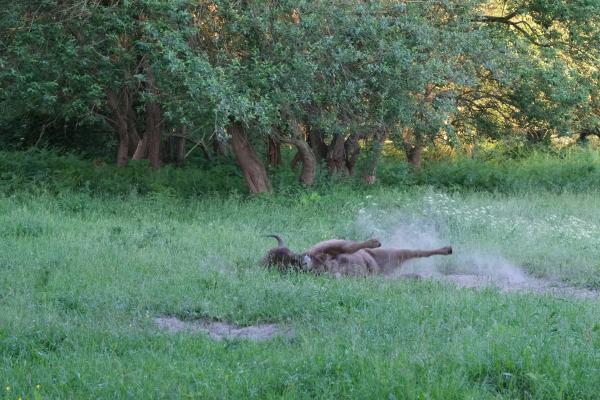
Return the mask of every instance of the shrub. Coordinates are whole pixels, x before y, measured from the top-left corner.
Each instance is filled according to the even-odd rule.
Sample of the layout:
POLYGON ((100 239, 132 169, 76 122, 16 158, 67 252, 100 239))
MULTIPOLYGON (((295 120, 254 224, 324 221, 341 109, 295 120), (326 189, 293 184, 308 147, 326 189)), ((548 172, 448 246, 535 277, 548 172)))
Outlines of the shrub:
MULTIPOLYGON (((229 160, 222 160, 209 165, 190 165, 182 167, 167 165, 157 171, 151 170, 145 161, 131 162, 125 169, 101 162, 83 160, 72 154, 60 154, 46 150, 32 150, 24 152, 0 152, 0 190, 5 193, 42 191, 55 194, 76 191, 94 194, 118 195, 137 194, 162 194, 168 196, 192 197, 215 193, 246 193, 247 189, 237 165, 229 160)), ((450 190, 517 192, 542 190, 555 192, 570 191, 581 191, 591 187, 600 187, 600 152, 590 149, 578 149, 558 153, 534 152, 523 159, 457 157, 440 161, 430 161, 425 163, 420 171, 416 172, 404 161, 394 157, 386 157, 379 165, 377 186, 400 186, 427 185, 450 190)), ((298 183, 297 173, 284 167, 271 171, 272 181, 276 192, 286 197, 300 197, 307 193, 326 193, 335 188, 352 192, 370 190, 361 181, 359 172, 356 177, 328 177, 325 166, 320 169, 314 186, 308 190, 298 183)))

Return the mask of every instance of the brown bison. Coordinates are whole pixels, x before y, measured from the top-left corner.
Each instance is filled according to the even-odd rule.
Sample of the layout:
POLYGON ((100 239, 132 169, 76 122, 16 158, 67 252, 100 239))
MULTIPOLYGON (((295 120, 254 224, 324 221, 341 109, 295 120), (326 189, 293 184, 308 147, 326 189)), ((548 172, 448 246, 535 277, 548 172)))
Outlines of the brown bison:
POLYGON ((414 258, 427 257, 434 255, 447 255, 452 254, 452 247, 447 247, 431 250, 411 250, 386 247, 381 247, 381 243, 374 238, 363 242, 335 239, 323 241, 318 243, 302 253, 295 253, 286 247, 284 242, 278 235, 269 235, 277 240, 278 246, 268 251, 261 264, 265 266, 276 266, 280 271, 295 270, 316 273, 330 273, 336 275, 347 275, 364 276, 391 272, 407 260, 414 258))

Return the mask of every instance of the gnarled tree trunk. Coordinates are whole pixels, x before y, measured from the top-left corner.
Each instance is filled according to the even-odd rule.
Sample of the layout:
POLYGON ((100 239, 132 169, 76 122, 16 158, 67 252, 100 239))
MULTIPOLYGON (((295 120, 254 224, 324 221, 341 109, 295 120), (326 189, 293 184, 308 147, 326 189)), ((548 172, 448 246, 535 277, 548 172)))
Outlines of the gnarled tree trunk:
POLYGON ((257 153, 249 141, 242 125, 238 123, 233 123, 228 127, 228 131, 231 136, 231 142, 233 151, 243 173, 247 185, 251 193, 271 192, 271 185, 265 168, 257 153))
POLYGON ((345 141, 343 136, 340 134, 335 134, 329 147, 327 155, 327 164, 330 174, 338 174, 347 175, 348 172, 345 161, 345 150, 344 145, 345 141))
POLYGON ((308 187, 313 185, 316 174, 316 158, 314 153, 310 146, 305 139, 299 124, 292 120, 291 125, 295 137, 290 141, 298 150, 297 155, 302 163, 302 171, 300 177, 300 181, 304 186, 308 187))
POLYGON ((294 120, 292 120, 288 123, 292 131, 292 137, 288 137, 283 135, 278 127, 273 127, 273 133, 279 141, 293 145, 297 148, 297 152, 292 162, 292 169, 294 169, 298 163, 302 163, 302 170, 299 179, 303 186, 313 186, 316 174, 317 164, 315 154, 306 139, 300 124, 294 120))
POLYGON ((185 158, 186 129, 183 125, 170 135, 165 142, 165 147, 163 153, 163 161, 170 163, 174 163, 178 165, 182 164, 185 158))
POLYGON ((107 97, 107 102, 113 113, 114 119, 114 125, 119 137, 119 144, 117 154, 117 166, 126 166, 129 159, 129 141, 130 141, 128 129, 127 112, 129 105, 129 96, 126 89, 123 89, 121 102, 118 97, 112 90, 108 89, 106 93, 107 97))
MULTIPOLYGON (((150 165, 153 169, 158 169, 161 165, 161 156, 160 151, 161 147, 162 115, 162 109, 159 103, 154 100, 146 102, 146 130, 144 138, 147 142, 147 146, 148 158, 150 165)), ((155 85, 154 74, 151 65, 146 68, 147 83, 149 91, 155 96, 158 96, 158 91, 155 85)))
POLYGON ((383 148, 384 143, 387 137, 387 130, 383 128, 383 131, 373 139, 373 142, 370 157, 368 161, 363 175, 363 179, 366 184, 374 184, 376 181, 376 176, 377 166, 380 159, 383 148))
POLYGON ((416 170, 420 169, 421 165, 422 153, 422 149, 423 149, 422 145, 415 145, 408 149, 407 152, 407 157, 408 161, 413 167, 416 170))
POLYGON ((327 156, 328 151, 328 147, 323 138, 321 130, 317 128, 308 128, 308 141, 311 147, 316 158, 319 162, 325 160, 327 156))
POLYGON ((300 181, 304 186, 308 187, 313 185, 316 174, 316 159, 314 154, 312 150, 306 141, 302 140, 294 141, 294 145, 298 148, 298 154, 302 163, 302 169, 300 177, 300 181))
POLYGON ((280 166, 282 164, 281 153, 281 146, 280 142, 270 136, 268 139, 268 157, 269 165, 276 167, 280 166))
POLYGON ((421 136, 417 133, 411 132, 411 129, 405 128, 402 133, 403 141, 403 145, 408 162, 412 165, 412 167, 416 170, 420 169, 422 152, 423 148, 423 144, 421 136))
POLYGON ((344 143, 345 160, 345 164, 348 171, 349 175, 354 176, 355 167, 360 151, 359 139, 362 136, 353 134, 348 137, 344 143))

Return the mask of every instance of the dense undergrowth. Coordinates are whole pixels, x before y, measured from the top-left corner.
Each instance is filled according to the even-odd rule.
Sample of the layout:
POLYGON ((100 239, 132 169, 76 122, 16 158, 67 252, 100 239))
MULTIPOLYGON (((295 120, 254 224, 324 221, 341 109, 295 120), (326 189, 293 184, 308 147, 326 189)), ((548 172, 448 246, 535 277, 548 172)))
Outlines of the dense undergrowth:
MULTIPOLYGON (((5 193, 28 191, 55 193, 72 191, 111 195, 162 193, 185 197, 191 197, 213 193, 229 194, 234 193, 247 193, 243 179, 235 162, 226 159, 207 165, 191 165, 176 167, 168 165, 157 171, 151 171, 145 162, 133 162, 125 168, 119 168, 101 161, 95 162, 81 159, 71 154, 58 154, 44 149, 24 152, 0 152, 0 190, 5 193)), ((428 185, 442 189, 457 190, 491 191, 509 193, 543 190, 558 193, 564 191, 581 191, 593 187, 600 187, 600 152, 589 149, 577 149, 558 153, 533 152, 528 156, 520 159, 500 158, 473 158, 461 157, 438 161, 425 162, 421 171, 414 171, 404 161, 394 158, 385 158, 379 168, 377 185, 387 187, 403 187, 417 185, 428 185)), ((271 171, 275 191, 280 194, 303 192, 297 181, 296 174, 287 167, 271 171)), ((332 186, 346 186, 354 190, 365 190, 358 176, 354 178, 329 178, 324 172, 318 176, 313 192, 327 192, 332 186)))

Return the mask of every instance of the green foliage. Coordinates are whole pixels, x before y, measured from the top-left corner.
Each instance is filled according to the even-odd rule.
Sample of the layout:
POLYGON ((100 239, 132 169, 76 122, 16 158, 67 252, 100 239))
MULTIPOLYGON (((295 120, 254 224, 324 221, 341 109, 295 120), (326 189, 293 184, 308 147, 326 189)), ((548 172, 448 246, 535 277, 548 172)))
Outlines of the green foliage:
MULTIPOLYGON (((526 134, 537 140, 552 133, 565 134, 599 127, 597 68, 600 6, 594 1, 567 2, 511 1, 503 3, 483 0, 404 3, 379 1, 349 6, 346 2, 306 1, 255 2, 182 0, 142 2, 10 2, 0 21, 3 40, 0 49, 1 114, 0 128, 10 136, 15 130, 40 132, 43 126, 75 131, 80 124, 114 125, 114 115, 106 100, 107 92, 126 92, 138 118, 144 117, 144 104, 154 100, 162 106, 165 129, 187 126, 194 138, 205 140, 213 135, 226 136, 224 129, 234 120, 245 123, 254 137, 270 134, 275 125, 286 131, 291 121, 303 121, 327 136, 338 134, 361 134, 372 139, 374 131, 406 129, 417 142, 427 143, 443 134, 455 144, 473 131, 480 135, 526 134)), ((389 136, 400 143, 400 136, 389 136)))
POLYGON ((600 185, 600 157, 597 151, 578 150, 558 156, 554 156, 544 153, 536 152, 526 158, 517 160, 509 159, 501 160, 493 159, 489 160, 473 158, 460 158, 428 164, 423 169, 418 175, 417 182, 447 188, 489 191, 512 192, 544 191, 557 192, 569 191, 574 192, 583 191, 600 185))
MULTIPOLYGON (((264 142, 266 134, 289 140, 304 140, 305 133, 316 132, 326 140, 343 137, 361 140, 365 149, 385 138, 407 152, 439 143, 457 147, 476 144, 483 136, 548 146, 552 136, 599 132, 600 127, 599 78, 600 6, 597 1, 530 1, 462 0, 403 2, 376 1, 350 5, 344 1, 280 1, 276 2, 202 1, 84 2, 74 0, 41 2, 29 1, 9 3, 0 20, 0 143, 6 148, 50 147, 113 160, 118 131, 122 165, 130 159, 145 130, 160 136, 183 131, 195 144, 227 139, 227 127, 236 122, 253 143, 264 142)), ((80 176, 72 173, 68 187, 107 186, 113 194, 126 192, 124 185, 139 178, 139 165, 133 165, 130 172, 115 171, 112 178, 99 177, 100 171, 80 176)), ((475 188, 470 182, 481 182, 483 188, 521 188, 492 167, 493 173, 457 172, 453 185, 475 188)), ((442 184, 439 179, 414 177, 404 166, 383 166, 383 182, 442 184)), ((581 187, 583 183, 568 183, 566 177, 536 178, 545 187, 581 187)), ((192 190, 180 190, 188 194, 219 190, 207 178, 205 183, 191 182, 192 190)), ((289 171, 274 176, 279 190, 291 183, 289 171)), ((324 186, 331 182, 320 170, 316 181, 324 186)), ((158 151, 153 151, 152 166, 159 168, 158 151)), ((138 182, 141 192, 153 191, 152 186, 138 182)), ((230 168, 216 160, 217 170, 230 168)), ((237 182, 225 190, 239 190, 237 182)), ((223 177, 236 175, 227 169, 223 177)))
POLYGON ((74 155, 61 155, 49 151, 41 150, 22 152, 0 152, 0 189, 6 193, 13 193, 25 190, 40 192, 60 193, 72 191, 91 193, 97 195, 126 195, 131 193, 175 195, 184 197, 197 196, 214 192, 232 192, 244 190, 243 182, 238 170, 231 163, 215 164, 208 170, 195 167, 179 168, 168 166, 152 173, 147 167, 146 161, 132 162, 130 168, 123 169, 98 161, 93 163, 82 160, 74 155))

